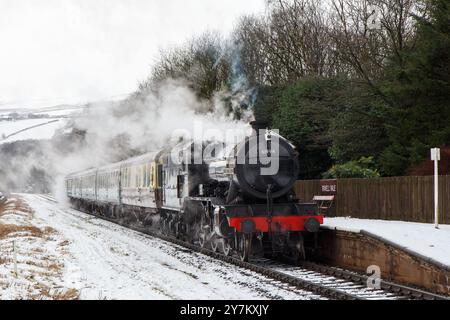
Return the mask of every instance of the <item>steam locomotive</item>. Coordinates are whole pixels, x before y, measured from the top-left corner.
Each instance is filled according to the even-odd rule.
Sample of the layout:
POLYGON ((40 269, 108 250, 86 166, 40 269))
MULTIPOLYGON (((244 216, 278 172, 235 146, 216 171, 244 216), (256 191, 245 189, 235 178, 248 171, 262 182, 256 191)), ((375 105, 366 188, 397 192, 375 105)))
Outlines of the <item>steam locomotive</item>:
POLYGON ((298 155, 293 145, 284 138, 259 123, 253 122, 253 132, 239 142, 231 144, 185 142, 173 148, 169 148, 106 166, 72 174, 64 178, 68 198, 75 208, 129 225, 135 224, 159 230, 163 234, 170 235, 226 255, 236 254, 245 262, 252 255, 288 255, 297 259, 306 259, 306 247, 310 247, 323 221, 317 205, 312 203, 301 203, 297 200, 293 189, 298 173, 298 155))

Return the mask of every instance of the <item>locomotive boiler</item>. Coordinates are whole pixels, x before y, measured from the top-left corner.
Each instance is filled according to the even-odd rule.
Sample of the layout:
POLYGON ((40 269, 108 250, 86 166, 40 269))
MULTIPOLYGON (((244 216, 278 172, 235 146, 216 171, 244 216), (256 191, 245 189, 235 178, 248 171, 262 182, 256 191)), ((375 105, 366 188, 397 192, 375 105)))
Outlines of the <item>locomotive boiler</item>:
POLYGON ((252 133, 237 143, 227 144, 216 142, 185 142, 173 148, 169 148, 101 168, 92 169, 66 177, 67 195, 75 207, 125 223, 138 223, 159 230, 164 234, 171 235, 227 255, 235 253, 245 262, 253 254, 270 256, 284 254, 300 259, 306 258, 305 239, 316 235, 323 220, 316 204, 301 202, 295 198, 294 185, 298 175, 298 153, 289 141, 260 123, 254 122, 252 133))

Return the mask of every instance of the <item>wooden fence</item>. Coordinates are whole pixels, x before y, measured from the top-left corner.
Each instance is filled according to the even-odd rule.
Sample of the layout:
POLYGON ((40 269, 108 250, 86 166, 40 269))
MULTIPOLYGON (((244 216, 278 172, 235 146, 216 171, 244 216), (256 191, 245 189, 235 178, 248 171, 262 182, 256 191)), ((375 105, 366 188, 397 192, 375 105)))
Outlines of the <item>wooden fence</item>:
MULTIPOLYGON (((398 220, 415 222, 430 223, 434 222, 434 177, 429 175, 424 177, 402 177, 371 179, 343 179, 337 180, 337 190, 336 199, 328 215, 342 217, 350 216, 355 218, 370 219, 398 220)), ((440 224, 450 224, 450 176, 440 176, 440 224)), ((303 201, 311 201, 315 195, 321 195, 320 179, 311 181, 297 181, 296 188, 297 196, 303 201)))

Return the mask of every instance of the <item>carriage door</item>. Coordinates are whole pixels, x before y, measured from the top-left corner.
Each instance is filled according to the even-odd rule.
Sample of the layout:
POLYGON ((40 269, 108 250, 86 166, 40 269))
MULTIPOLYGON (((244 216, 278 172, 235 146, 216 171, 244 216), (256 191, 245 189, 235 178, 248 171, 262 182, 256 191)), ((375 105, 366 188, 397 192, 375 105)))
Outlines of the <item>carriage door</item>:
POLYGON ((163 166, 162 164, 158 164, 157 167, 157 181, 158 185, 156 191, 156 201, 157 207, 161 207, 164 199, 164 187, 165 189, 164 182, 164 177, 163 166))

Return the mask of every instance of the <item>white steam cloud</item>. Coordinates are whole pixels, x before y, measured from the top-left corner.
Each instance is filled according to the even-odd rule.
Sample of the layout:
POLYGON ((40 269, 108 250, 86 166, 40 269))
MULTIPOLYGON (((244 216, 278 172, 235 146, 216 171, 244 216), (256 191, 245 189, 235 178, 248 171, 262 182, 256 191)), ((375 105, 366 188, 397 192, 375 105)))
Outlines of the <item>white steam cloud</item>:
MULTIPOLYGON (((156 91, 143 98, 131 97, 126 102, 118 103, 106 103, 90 108, 87 114, 81 118, 75 119, 72 127, 85 132, 85 142, 81 148, 69 155, 61 155, 56 151, 51 157, 56 165, 57 181, 55 186, 54 193, 60 200, 64 199, 63 177, 70 173, 119 161, 131 156, 130 153, 140 154, 160 149, 177 143, 178 136, 174 135, 178 132, 190 132, 192 136, 200 123, 203 131, 222 132, 233 130, 237 132, 242 132, 249 129, 248 122, 254 119, 251 110, 245 110, 239 121, 233 119, 233 115, 227 108, 225 100, 232 94, 227 92, 217 92, 212 101, 200 100, 184 81, 170 79, 161 84, 156 91)), ((239 104, 240 96, 231 101, 233 105, 239 104)))

